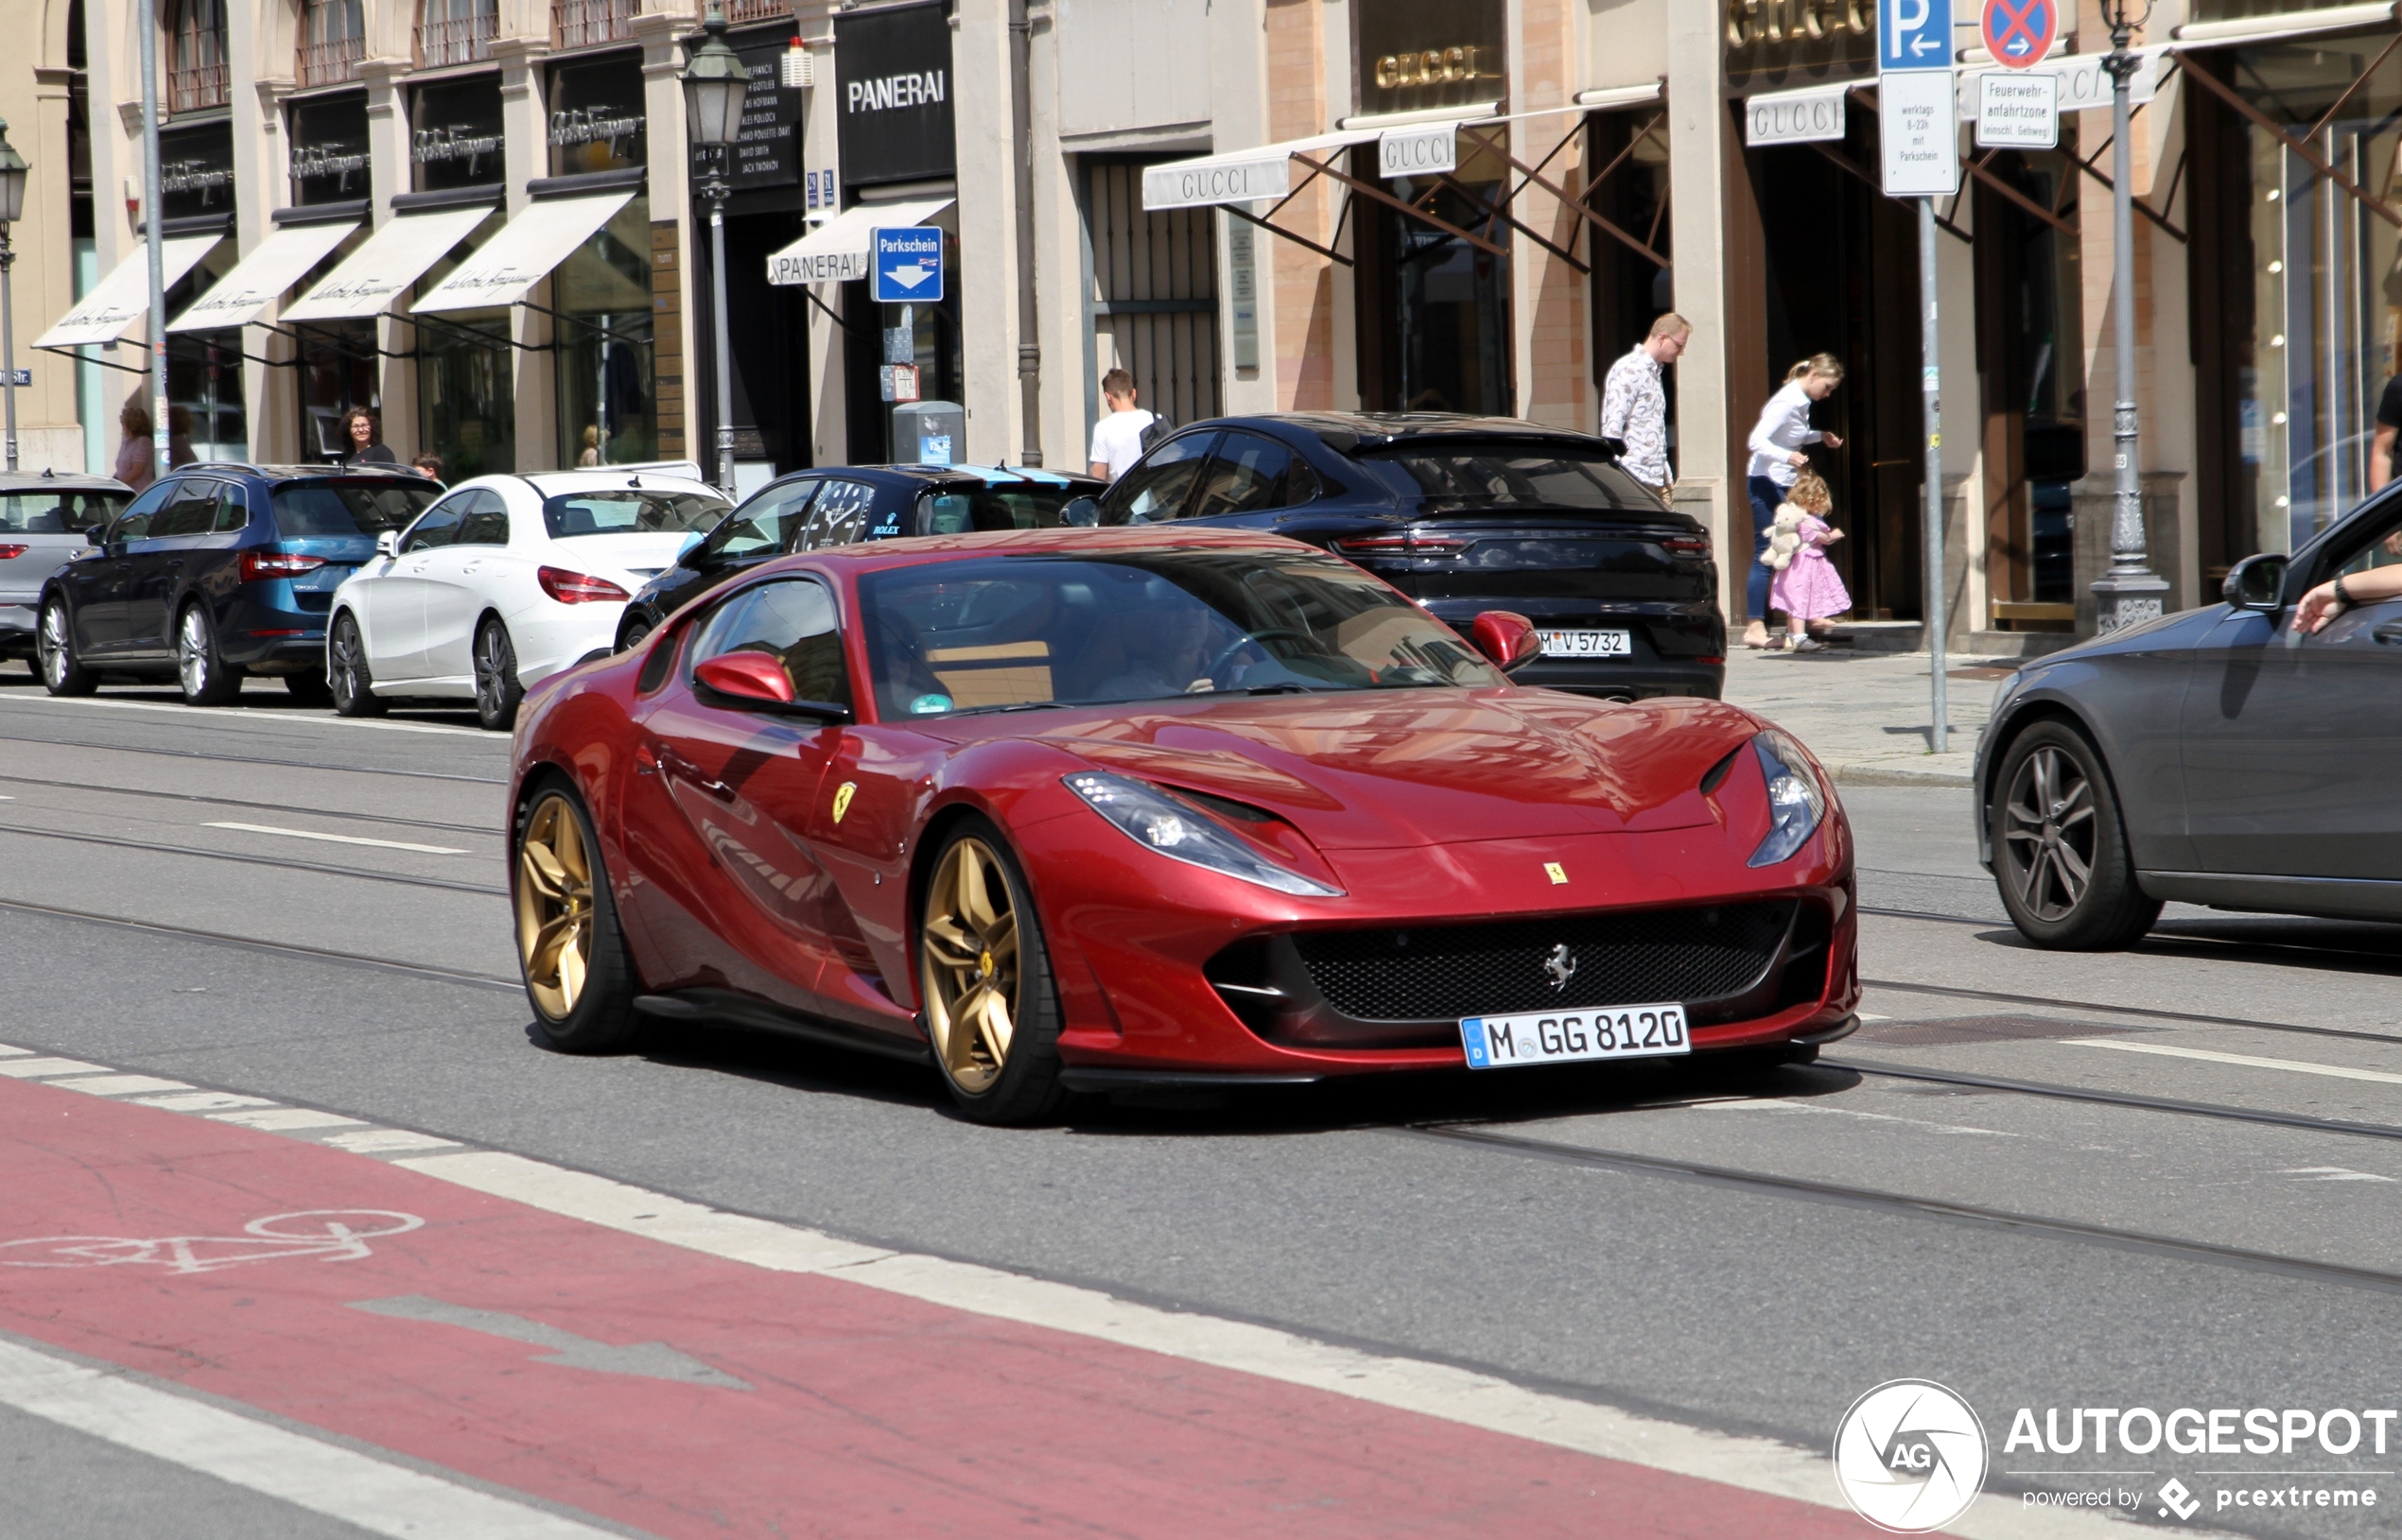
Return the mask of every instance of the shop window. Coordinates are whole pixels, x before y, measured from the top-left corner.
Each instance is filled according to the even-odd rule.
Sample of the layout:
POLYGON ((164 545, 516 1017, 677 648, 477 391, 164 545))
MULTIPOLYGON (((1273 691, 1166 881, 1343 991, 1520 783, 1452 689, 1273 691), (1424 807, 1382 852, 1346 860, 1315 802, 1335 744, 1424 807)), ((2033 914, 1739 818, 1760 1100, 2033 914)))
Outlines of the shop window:
MULTIPOLYGON (((442 457, 444 481, 454 483, 479 475, 513 471, 516 467, 513 401, 515 381, 508 309, 498 307, 429 316, 416 325, 419 445, 442 457)), ((418 282, 414 292, 424 296, 441 284, 479 242, 472 237, 428 269, 418 282)), ((489 219, 479 229, 489 233, 496 224, 489 219)))
POLYGON ((492 58, 492 44, 496 33, 496 0, 422 0, 415 40, 416 61, 421 67, 439 67, 480 61, 492 58))
MULTIPOLYGON (((1477 150, 1448 178, 1395 178, 1384 182, 1394 198, 1415 204, 1452 229, 1397 211, 1353 212, 1360 223, 1354 274, 1360 330, 1360 383, 1365 403, 1372 408, 1513 415, 1514 385, 1510 370, 1508 228, 1498 208, 1509 189, 1505 164, 1489 150, 1477 150)), ((1356 175, 1376 175, 1375 145, 1355 155, 1356 175)))
POLYGON ((304 0, 297 70, 298 84, 304 89, 357 80, 364 52, 363 0, 304 0))
POLYGON ((560 465, 582 466, 641 462, 658 459, 648 199, 637 196, 553 271, 550 305, 562 318, 555 326, 560 465))
POLYGON ((412 93, 411 163, 414 190, 428 191, 500 183, 505 176, 503 125, 498 75, 487 73, 418 87, 412 93))
POLYGON ((223 0, 178 0, 167 12, 168 63, 168 110, 173 114, 225 107, 230 100, 228 31, 223 0))
POLYGON ((289 114, 291 199, 295 205, 357 200, 368 196, 370 170, 366 95, 353 91, 292 103, 289 114))
POLYGON ((647 163, 646 103, 639 56, 628 55, 559 66, 551 72, 548 130, 551 176, 563 176, 635 168, 647 163))
MULTIPOLYGON (((2086 383, 2083 369, 2080 242, 1986 184, 1976 189, 1978 357, 1984 395, 1989 585, 1994 624, 2010 629, 2068 629, 2075 605, 2073 491, 2087 470, 2086 383)), ((2034 204, 2075 225, 2081 206, 2080 174, 2072 161, 2077 125, 2064 123, 2063 150, 2001 152, 1987 159, 1987 170, 2034 204)))
MULTIPOLYGON (((218 331, 171 333, 168 353, 168 392, 171 437, 200 460, 241 460, 250 458, 239 328, 218 331)), ((165 297, 169 315, 179 315, 234 267, 238 255, 232 241, 221 241, 193 269, 169 288, 165 297)))

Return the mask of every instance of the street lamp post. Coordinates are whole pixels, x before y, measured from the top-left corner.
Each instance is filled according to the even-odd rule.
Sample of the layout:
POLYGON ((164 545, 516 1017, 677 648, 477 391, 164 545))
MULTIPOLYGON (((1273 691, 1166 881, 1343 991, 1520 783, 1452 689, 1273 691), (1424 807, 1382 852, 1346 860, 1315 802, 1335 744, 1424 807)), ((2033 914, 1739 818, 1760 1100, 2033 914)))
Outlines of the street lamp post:
POLYGON ((6 138, 6 120, 0 120, 0 391, 6 399, 5 469, 12 473, 20 469, 13 341, 11 270, 13 263, 12 226, 21 218, 29 164, 6 138))
POLYGON ((738 136, 750 76, 740 55, 724 41, 727 23, 718 0, 710 0, 704 23, 702 41, 696 45, 688 39, 688 61, 681 78, 687 100, 688 140, 693 147, 713 151, 701 193, 708 200, 712 245, 712 283, 718 477, 721 490, 731 499, 735 493, 729 324, 727 313, 723 215, 731 189, 725 167, 738 136))
POLYGON ((2133 74, 2144 61, 2130 46, 2133 33, 2150 18, 2150 0, 2137 9, 2132 0, 2104 0, 2103 11, 2112 30, 2113 49, 2101 61, 2114 79, 2113 193, 2115 406, 2114 410, 2115 511, 2112 531, 2112 562, 2107 572, 2093 582, 2097 632, 2103 635, 2163 614, 2168 583, 2150 569, 2138 455, 2138 424, 2135 395, 2135 304, 2132 190, 2131 97, 2133 74))

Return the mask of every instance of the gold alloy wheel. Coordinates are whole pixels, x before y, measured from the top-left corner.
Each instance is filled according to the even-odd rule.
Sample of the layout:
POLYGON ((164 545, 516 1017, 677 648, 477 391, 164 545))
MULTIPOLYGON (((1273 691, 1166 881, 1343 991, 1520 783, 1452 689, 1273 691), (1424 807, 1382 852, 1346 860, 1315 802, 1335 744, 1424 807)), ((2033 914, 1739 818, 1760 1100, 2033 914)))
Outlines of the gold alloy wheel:
POLYGON ((554 791, 543 797, 530 814, 521 844, 515 899, 517 938, 525 978, 539 1009, 554 1022, 568 1017, 582 995, 591 959, 593 940, 593 868, 580 822, 568 799, 554 791))
POLYGON ((989 1087, 1004 1068, 1020 1006, 1021 977, 1017 923, 1010 886, 997 853, 980 839, 960 839, 945 855, 929 890, 921 930, 921 978, 935 1050, 949 1077, 964 1091, 974 1093, 989 1087))

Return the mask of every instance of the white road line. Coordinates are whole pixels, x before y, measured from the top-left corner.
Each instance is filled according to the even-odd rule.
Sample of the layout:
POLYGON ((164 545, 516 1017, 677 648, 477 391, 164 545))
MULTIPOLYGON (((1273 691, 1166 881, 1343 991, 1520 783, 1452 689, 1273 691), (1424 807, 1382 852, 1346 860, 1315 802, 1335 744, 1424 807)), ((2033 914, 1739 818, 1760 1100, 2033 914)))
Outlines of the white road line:
POLYGON ((220 829, 435 855, 468 854, 464 849, 412 842, 390 840, 236 822, 207 822, 202 826, 220 829))
MULTIPOLYGON (((966 1312, 1039 1326, 1291 1384, 1553 1446, 1825 1507, 1844 1510, 1826 1456, 1773 1441, 1696 1428, 1528 1389, 1471 1370, 1324 1343, 1267 1326, 1124 1302, 1106 1293, 938 1257, 879 1250, 811 1230, 734 1214, 498 1151, 394 1160, 393 1165, 543 1210, 773 1271, 819 1273, 966 1312)), ((1947 1530, 1974 1540, 2130 1536, 2134 1528, 2097 1513, 2023 1510, 2020 1504, 1990 1494, 1947 1530)))
POLYGON ((0 1340, 0 1402, 52 1422, 397 1540, 421 1540, 429 1535, 473 1535, 481 1540, 604 1540, 612 1531, 319 1440, 139 1382, 0 1340))
POLYGON ((193 1088, 186 1082, 139 1074, 123 1074, 78 1078, 58 1081, 59 1087, 99 1096, 107 1096, 189 1091, 193 1088))
POLYGON ((2402 1084, 2402 1073, 2343 1066, 2195 1048, 2103 1039, 2064 1039, 2063 1045, 2158 1055, 2250 1067, 2271 1069, 2384 1083, 2402 1084))
MULTIPOLYGON (((221 723, 260 721, 470 736, 507 745, 508 739, 476 729, 426 723, 399 722, 295 714, 272 714, 252 717, 217 714, 213 719, 221 723)), ((153 711, 196 715, 196 708, 176 703, 93 698, 61 699, 40 695, 16 694, 0 699, 0 704, 27 703, 153 711)), ((468 709, 472 702, 461 701, 460 709, 468 709)))

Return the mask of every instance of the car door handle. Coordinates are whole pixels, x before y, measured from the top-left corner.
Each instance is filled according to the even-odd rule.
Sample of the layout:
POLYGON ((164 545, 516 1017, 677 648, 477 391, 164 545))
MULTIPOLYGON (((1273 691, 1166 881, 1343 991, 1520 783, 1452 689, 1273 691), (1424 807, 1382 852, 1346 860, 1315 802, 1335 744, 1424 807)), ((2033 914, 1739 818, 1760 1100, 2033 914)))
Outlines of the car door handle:
POLYGON ((2372 632, 2373 638, 2379 643, 2389 645, 2402 645, 2402 621, 2389 621, 2375 628, 2372 632))

